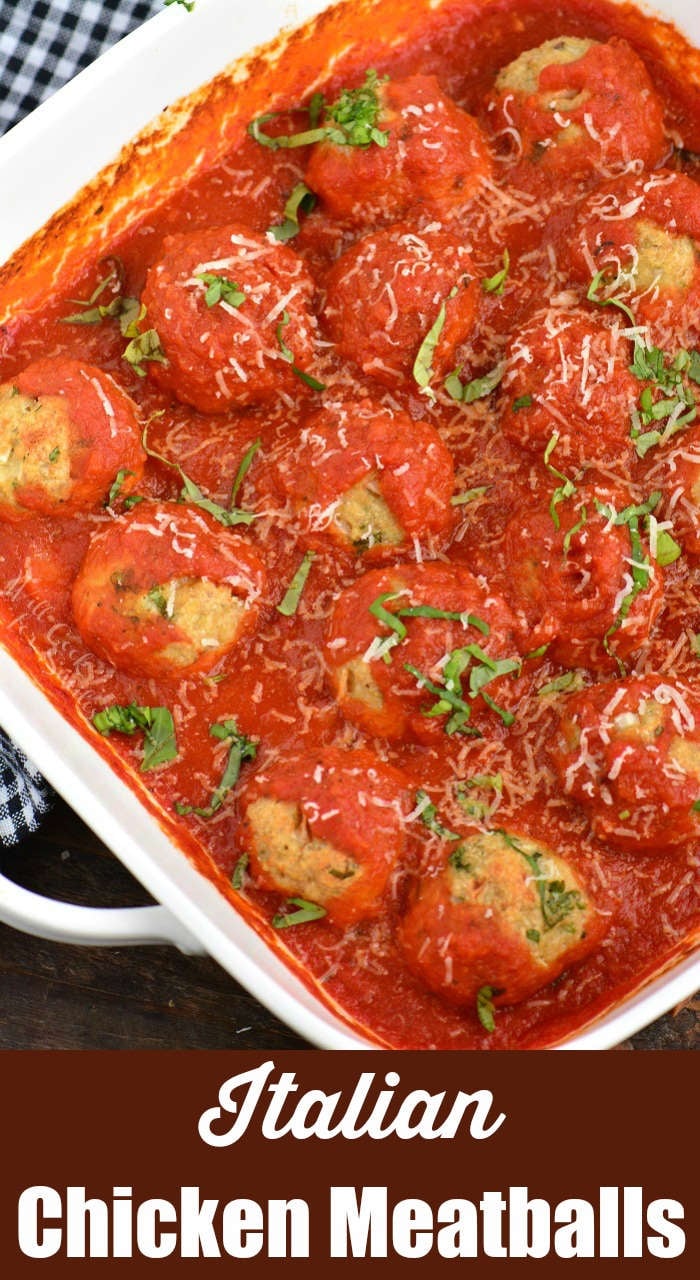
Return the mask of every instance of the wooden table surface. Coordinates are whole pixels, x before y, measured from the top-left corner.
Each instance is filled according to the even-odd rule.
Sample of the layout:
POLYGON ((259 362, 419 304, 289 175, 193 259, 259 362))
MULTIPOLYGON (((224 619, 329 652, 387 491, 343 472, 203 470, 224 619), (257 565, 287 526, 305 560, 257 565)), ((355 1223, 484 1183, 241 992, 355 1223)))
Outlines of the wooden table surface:
MULTIPOLYGON (((76 947, 39 940, 0 925, 0 1049, 247 1049, 264 1050, 306 1048, 307 1044, 264 1009, 210 958, 184 956, 169 946, 114 948, 76 947)), ((150 901, 149 895, 64 803, 59 802, 39 833, 17 849, 0 849, 0 865, 4 873, 32 890, 66 900, 98 906, 139 905, 150 901)), ((620 1046, 635 1049, 694 1049, 700 1047, 700 995, 620 1046)))

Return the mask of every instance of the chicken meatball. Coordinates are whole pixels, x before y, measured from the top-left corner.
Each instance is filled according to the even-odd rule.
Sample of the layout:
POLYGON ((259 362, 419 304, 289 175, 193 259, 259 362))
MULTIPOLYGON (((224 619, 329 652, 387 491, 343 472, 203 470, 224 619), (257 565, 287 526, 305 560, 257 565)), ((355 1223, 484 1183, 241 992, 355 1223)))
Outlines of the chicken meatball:
POLYGON ((676 437, 673 447, 667 446, 661 450, 659 455, 653 454, 648 461, 653 465, 650 474, 664 489, 663 499, 659 507, 659 518, 672 523, 674 534, 679 540, 685 553, 695 557, 700 556, 700 428, 695 427, 676 437))
POLYGON ((663 124, 663 107, 643 63, 623 39, 613 39, 606 43, 562 35, 522 54, 499 73, 488 106, 492 133, 508 141, 513 167, 509 175, 511 182, 526 186, 545 177, 549 184, 599 179, 600 174, 622 172, 635 160, 647 169, 658 165, 669 151, 663 124))
POLYGON ((123 475, 122 493, 128 493, 140 480, 145 462, 136 406, 116 382, 99 368, 67 358, 46 358, 30 364, 11 381, 0 385, 0 519, 16 523, 37 514, 67 517, 105 502, 119 471, 123 475))
POLYGON ((396 870, 400 867, 405 847, 405 823, 410 807, 410 793, 406 779, 365 749, 328 749, 286 760, 257 774, 243 798, 244 821, 243 837, 250 856, 252 874, 263 887, 322 906, 332 921, 345 926, 379 915, 384 908, 383 898, 396 870))
POLYGON ((433 75, 416 75, 403 80, 377 81, 376 74, 369 72, 364 85, 344 96, 351 113, 359 105, 376 131, 366 145, 349 145, 326 139, 314 147, 305 177, 310 188, 319 195, 331 215, 359 228, 371 223, 398 221, 409 210, 421 211, 444 220, 464 210, 492 177, 493 164, 486 141, 476 121, 444 94, 433 75))
POLYGON ((667 848, 698 838, 700 831, 700 696, 690 688, 664 674, 595 685, 566 699, 561 712, 559 733, 551 751, 565 790, 586 810, 594 833, 601 840, 628 850, 667 848))
POLYGON ((337 260, 328 275, 324 320, 341 356, 354 362, 362 371, 390 388, 410 375, 423 342, 436 323, 440 325, 436 346, 430 351, 430 363, 437 378, 454 368, 456 347, 469 336, 475 324, 480 292, 473 263, 460 238, 441 230, 429 229, 419 232, 403 223, 364 237, 337 260))
POLYGON ((569 266, 576 279, 594 286, 591 291, 600 302, 614 298, 630 307, 638 324, 650 326, 650 337, 673 356, 680 345, 691 345, 700 338, 700 186, 685 174, 662 170, 652 175, 643 175, 631 182, 616 183, 590 197, 583 204, 569 248, 569 266))
POLYGON ((595 949, 603 933, 602 921, 579 875, 565 858, 524 834, 502 830, 468 833, 455 847, 446 864, 418 882, 397 934, 410 968, 432 990, 455 1005, 475 1006, 479 992, 488 987, 496 1005, 509 1005, 522 1001, 560 975, 563 970, 595 949))
POLYGON ((522 644, 528 643, 531 649, 546 643, 548 657, 567 666, 611 671, 642 646, 663 605, 663 575, 661 567, 651 557, 643 519, 627 494, 606 482, 567 487, 566 475, 560 473, 562 483, 552 480, 550 501, 542 494, 514 514, 506 526, 502 552, 505 569, 505 595, 516 616, 522 644))
POLYGON ((98 655, 128 674, 173 679, 212 668, 255 624, 267 575, 257 555, 237 534, 223 528, 199 510, 176 504, 143 502, 128 515, 115 521, 93 538, 74 585, 72 598, 75 620, 85 643, 98 655))
POLYGON ((293 396, 307 387, 296 371, 307 372, 314 356, 315 320, 309 309, 315 285, 301 260, 293 250, 243 226, 230 226, 168 237, 164 242, 161 259, 149 269, 142 298, 150 324, 157 332, 166 361, 149 363, 148 373, 158 385, 203 413, 218 414, 235 407, 264 403, 284 392, 293 396))
POLYGON ((447 533, 454 521, 450 500, 454 487, 453 458, 435 429, 427 423, 413 420, 403 411, 386 409, 368 400, 330 403, 306 419, 299 441, 287 451, 277 466, 280 483, 300 514, 309 533, 327 532, 336 542, 366 556, 403 547, 413 538, 447 533))
POLYGON ((578 467, 595 462, 627 462, 631 454, 630 412, 639 397, 639 382, 629 371, 630 341, 621 336, 619 323, 607 324, 585 312, 561 308, 536 315, 515 337, 509 350, 507 371, 501 384, 499 408, 501 429, 512 442, 541 456, 554 432, 558 433, 557 459, 578 467))
POLYGON ((506 604, 477 581, 465 568, 438 562, 370 571, 338 596, 331 618, 326 639, 326 661, 329 678, 344 716, 370 733, 392 739, 407 737, 433 744, 444 732, 478 737, 514 720, 508 706, 516 701, 515 679, 521 667, 512 640, 514 621, 506 604))

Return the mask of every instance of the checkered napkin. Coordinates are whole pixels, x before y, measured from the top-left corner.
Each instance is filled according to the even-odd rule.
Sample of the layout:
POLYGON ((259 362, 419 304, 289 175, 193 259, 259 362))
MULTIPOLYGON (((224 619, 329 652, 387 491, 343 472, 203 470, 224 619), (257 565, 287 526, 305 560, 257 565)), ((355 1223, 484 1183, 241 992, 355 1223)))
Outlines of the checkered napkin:
MULTIPOLYGON (((161 8, 163 0, 0 0, 0 134, 7 130, 102 52, 161 8)), ((34 766, 0 729, 0 845, 14 845, 37 829, 53 802, 53 793, 34 766)))
POLYGON ((0 0, 0 135, 7 130, 53 92, 93 61, 103 51, 163 7, 164 0, 0 0))
POLYGON ((0 728, 0 845, 13 845, 18 843, 27 835, 37 830, 43 817, 53 804, 53 793, 36 769, 27 758, 7 737, 0 728))

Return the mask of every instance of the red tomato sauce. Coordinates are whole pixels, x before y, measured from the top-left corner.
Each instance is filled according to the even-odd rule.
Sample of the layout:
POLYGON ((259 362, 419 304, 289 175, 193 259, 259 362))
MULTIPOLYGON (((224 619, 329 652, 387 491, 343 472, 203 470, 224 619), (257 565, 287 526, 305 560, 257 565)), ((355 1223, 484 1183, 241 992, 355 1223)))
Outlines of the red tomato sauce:
MULTIPOLYGON (((80 359, 109 372, 137 403, 151 450, 177 464, 211 501, 225 505, 246 449, 261 441, 237 495, 237 505, 257 518, 242 532, 268 572, 256 626, 213 671, 177 681, 127 675, 96 656, 81 640, 71 610, 71 589, 92 536, 115 518, 105 507, 71 518, 0 524, 1 610, 8 643, 65 713, 137 790, 182 847, 319 994, 380 1044, 401 1048, 533 1048, 558 1042, 690 948, 700 920, 697 842, 669 852, 612 851, 592 838, 585 813, 563 794, 547 750, 557 723, 557 698, 537 692, 567 671, 545 654, 527 658, 507 697, 517 716, 511 725, 493 715, 484 739, 429 732, 425 740, 372 738, 342 716, 328 681, 324 646, 336 598, 376 564, 330 538, 312 538, 277 473, 281 458, 287 464, 306 416, 324 403, 304 386, 283 398, 208 416, 176 401, 150 376, 140 378, 123 360, 124 341, 113 319, 94 326, 61 323, 74 308, 69 299, 89 299, 110 265, 86 258, 83 274, 36 315, 16 317, 0 338, 0 381, 7 382, 40 355, 80 359), (321 748, 368 746, 445 811, 454 779, 500 774, 506 781, 493 823, 503 827, 515 813, 519 829, 559 850, 581 874, 609 928, 600 947, 522 1004, 498 1009, 494 1031, 487 1031, 472 1008, 458 1009, 427 990, 408 970, 396 941, 396 904, 382 916, 344 929, 324 918, 279 932, 270 926, 285 899, 245 876, 240 890, 230 880, 245 848, 240 807, 234 791, 211 818, 175 816, 174 806, 206 806, 222 774, 229 746, 210 735, 210 725, 233 719, 258 745, 257 762, 243 764, 242 782, 270 762, 321 748), (109 705, 168 706, 174 717, 179 753, 177 759, 143 776, 141 739, 95 734, 91 716, 109 705), (296 611, 286 618, 276 609, 310 545, 316 553, 296 611)), ((476 18, 473 4, 455 5, 426 19, 424 38, 387 52, 376 42, 362 40, 338 76, 322 87, 331 101, 345 83, 359 84, 368 66, 392 78, 434 74, 445 92, 485 126, 485 101, 499 70, 523 51, 564 33, 602 40, 622 35, 645 61, 673 129, 686 144, 667 163, 694 176, 700 143, 700 88, 667 70, 650 35, 653 26, 633 9, 591 0, 550 5, 537 0, 501 0, 476 18)), ((410 377, 390 389, 336 357, 329 343, 316 371, 333 395, 373 400, 435 429, 454 460, 457 495, 476 489, 473 501, 455 507, 452 532, 413 538, 399 561, 448 560, 501 586, 508 581, 506 525, 546 510, 556 486, 563 483, 497 428, 494 395, 463 404, 427 400, 410 377)), ((512 191, 497 176, 495 204, 466 213, 461 234, 481 280, 498 273, 507 247, 511 267, 504 291, 481 292, 478 331, 460 348, 464 381, 490 372, 526 319, 546 303, 556 285, 546 272, 563 255, 576 206, 591 194, 591 186, 563 198, 532 183, 528 193, 512 191)), ((108 249, 121 264, 123 295, 137 298, 167 236, 238 223, 261 233, 279 222, 292 188, 304 179, 309 149, 269 151, 249 137, 108 249)), ((684 554, 664 571, 665 605, 634 670, 670 670, 691 685, 700 673, 687 633, 700 631, 696 560, 684 554)), ((327 272, 362 233, 328 217, 321 201, 291 243, 316 283, 315 311, 320 313, 327 272)), ((151 456, 137 491, 148 498, 178 500, 183 478, 151 456)), ((637 502, 648 496, 647 467, 616 459, 608 484, 623 483, 637 502)), ((440 840, 414 822, 406 866, 418 866, 424 842, 440 840)), ((614 663, 587 676, 614 677, 614 663)))

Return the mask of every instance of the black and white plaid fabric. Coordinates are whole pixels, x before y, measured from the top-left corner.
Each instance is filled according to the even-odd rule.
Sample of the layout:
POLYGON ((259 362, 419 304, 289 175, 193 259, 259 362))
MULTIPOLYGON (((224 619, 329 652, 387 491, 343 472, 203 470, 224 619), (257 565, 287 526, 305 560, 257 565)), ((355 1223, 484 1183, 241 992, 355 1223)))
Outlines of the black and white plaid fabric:
POLYGON ((39 103, 93 61, 103 51, 163 7, 163 0, 0 0, 0 135, 16 123, 39 103))
POLYGON ((27 758, 7 737, 0 728, 0 845, 13 845, 19 843, 24 837, 37 829, 44 815, 49 811, 53 801, 53 793, 36 769, 27 758))
MULTIPOLYGON (((0 135, 16 123, 39 103, 91 62, 103 51, 160 9, 164 0, 0 0, 0 135)), ((12 846, 37 829, 53 802, 53 793, 34 766, 0 729, 0 844, 12 846)))

